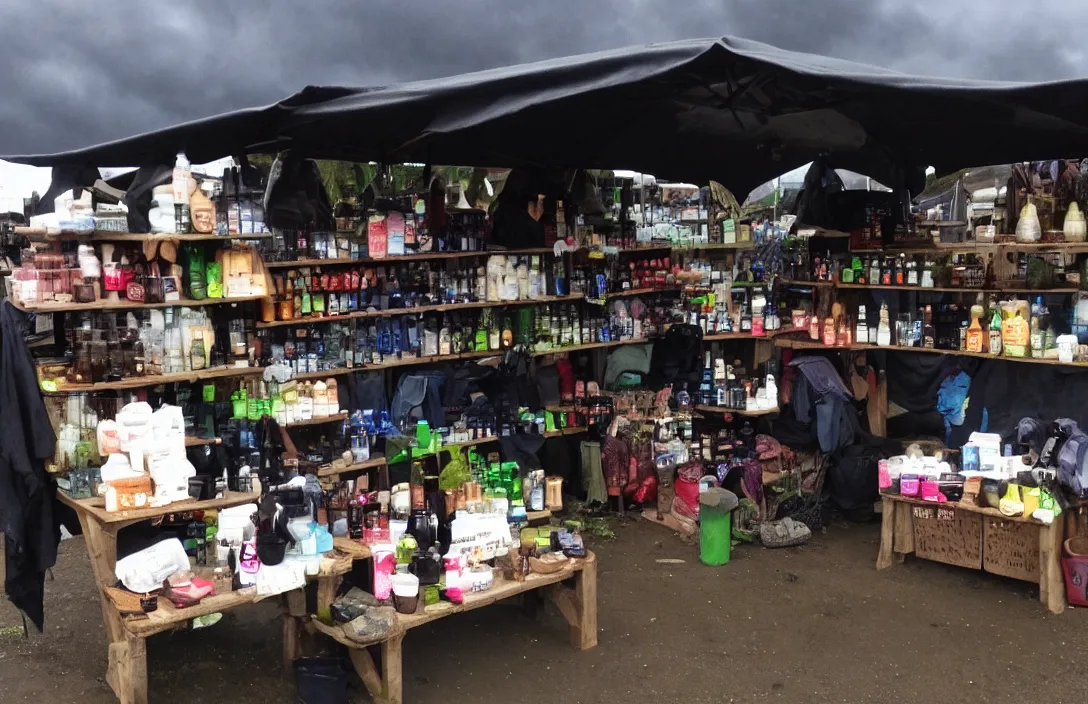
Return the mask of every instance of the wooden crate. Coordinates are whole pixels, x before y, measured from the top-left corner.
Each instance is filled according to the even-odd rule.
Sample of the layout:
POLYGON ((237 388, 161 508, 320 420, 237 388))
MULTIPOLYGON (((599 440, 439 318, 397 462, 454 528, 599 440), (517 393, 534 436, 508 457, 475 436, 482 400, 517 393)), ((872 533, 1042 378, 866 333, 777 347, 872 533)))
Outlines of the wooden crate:
POLYGON ((1028 582, 1039 583, 1040 565, 1040 549, 1039 526, 1022 522, 1008 521, 992 517, 985 517, 983 528, 983 569, 988 572, 1028 582))
POLYGON ((934 506, 912 505, 911 509, 914 537, 914 552, 920 558, 958 566, 981 569, 983 560, 982 540, 983 530, 983 516, 945 506, 934 506))

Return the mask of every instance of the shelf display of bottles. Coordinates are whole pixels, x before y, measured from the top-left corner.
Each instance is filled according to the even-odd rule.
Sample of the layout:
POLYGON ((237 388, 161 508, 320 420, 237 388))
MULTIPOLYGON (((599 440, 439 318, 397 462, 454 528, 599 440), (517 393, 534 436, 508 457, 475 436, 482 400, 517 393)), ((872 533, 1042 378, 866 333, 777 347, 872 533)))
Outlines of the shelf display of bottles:
POLYGON ((183 377, 191 372, 195 378, 202 372, 253 365, 254 357, 249 341, 252 336, 243 318, 224 320, 218 328, 205 308, 164 308, 147 311, 113 312, 88 312, 67 317, 60 334, 63 362, 47 360, 42 366, 53 371, 42 378, 62 379, 69 385, 83 385, 107 382, 130 382, 141 377, 183 377))
POLYGON ((1074 363, 1088 360, 1088 346, 1080 341, 1088 326, 1077 310, 1053 309, 1039 296, 1030 302, 1022 299, 1000 299, 992 295, 984 304, 981 300, 968 308, 955 304, 928 304, 911 311, 901 311, 893 321, 887 303, 881 303, 876 316, 872 317, 872 307, 859 306, 855 315, 846 314, 839 303, 834 304, 831 314, 824 317, 812 315, 809 327, 809 339, 827 347, 871 346, 969 353, 997 358, 1074 363))
POLYGON ((974 291, 1043 292, 1070 293, 1079 290, 1080 270, 1065 263, 1060 253, 1019 252, 1010 254, 1006 261, 995 257, 993 252, 924 252, 833 254, 829 252, 812 254, 810 265, 807 255, 793 254, 787 264, 785 284, 831 285, 841 288, 880 288, 929 289, 942 292, 974 291))
POLYGON ((778 408, 778 391, 774 376, 768 373, 764 378, 751 374, 738 362, 727 363, 724 356, 714 354, 708 349, 704 354, 704 366, 700 383, 693 399, 686 393, 684 397, 694 401, 699 410, 715 410, 747 412, 772 411, 778 408))

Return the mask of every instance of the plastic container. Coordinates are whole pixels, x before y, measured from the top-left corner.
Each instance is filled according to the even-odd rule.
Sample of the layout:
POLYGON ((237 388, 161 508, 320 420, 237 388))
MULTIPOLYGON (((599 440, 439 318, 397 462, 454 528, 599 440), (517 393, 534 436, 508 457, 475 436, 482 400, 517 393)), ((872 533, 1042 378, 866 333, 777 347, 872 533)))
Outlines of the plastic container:
POLYGON ((348 673, 338 658, 319 657, 298 659, 294 663, 297 680, 299 700, 302 704, 347 704, 348 700, 347 686, 348 682, 348 673))
POLYGON ((419 578, 411 574, 393 574, 390 579, 395 607, 398 612, 404 614, 410 614, 415 613, 418 604, 419 588, 419 578))
POLYGON ((1083 553, 1088 550, 1083 538, 1070 538, 1065 541, 1062 559, 1062 565, 1065 582, 1067 601, 1074 606, 1088 606, 1088 554, 1083 553))
POLYGON ((731 520, 732 512, 738 502, 736 495, 729 491, 718 487, 710 487, 700 495, 700 559, 705 565, 716 566, 728 564, 731 554, 731 520))

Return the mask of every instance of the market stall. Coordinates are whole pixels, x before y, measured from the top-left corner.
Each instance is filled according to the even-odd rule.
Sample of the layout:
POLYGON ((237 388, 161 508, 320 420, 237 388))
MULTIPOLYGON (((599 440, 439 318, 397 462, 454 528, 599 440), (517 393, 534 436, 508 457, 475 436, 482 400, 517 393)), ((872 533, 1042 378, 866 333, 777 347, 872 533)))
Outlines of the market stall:
MULTIPOLYGON (((33 460, 48 466, 84 527, 100 587, 131 607, 126 617, 103 595, 113 686, 124 702, 146 698, 141 638, 264 595, 284 594, 284 660, 294 661, 302 634, 322 633, 347 646, 368 690, 398 697, 401 638, 411 626, 538 587, 550 591, 583 647, 595 644, 595 563, 582 538, 580 520, 548 521, 576 494, 594 511, 643 510, 644 517, 693 533, 704 501, 726 520, 707 563, 723 564, 734 536, 777 547, 802 542, 818 526, 825 493, 844 511, 862 510, 891 485, 893 456, 902 496, 954 504, 931 470, 998 471, 992 436, 944 445, 987 450, 980 466, 887 441, 889 368, 858 353, 919 351, 977 358, 1005 349, 1001 360, 1076 367, 1081 348, 1048 336, 1054 316, 1008 300, 963 321, 966 305, 920 304, 912 296, 1029 293, 1064 299, 1081 288, 1072 258, 1083 249, 1083 220, 1059 238, 1042 221, 1058 212, 1044 196, 1013 243, 965 231, 964 222, 921 222, 907 214, 910 193, 920 191, 926 162, 949 168, 1088 146, 1088 123, 1065 99, 1068 88, 924 79, 728 39, 644 47, 382 89, 310 88, 272 107, 235 113, 70 153, 11 159, 54 166, 53 188, 29 226, 4 233, 26 245, 8 280, 11 300, 34 322, 35 371, 57 437, 35 443, 33 460), (816 160, 816 177, 831 158, 894 189, 832 202, 805 186, 796 241, 774 223, 747 220, 723 184, 740 193, 792 166, 816 160), (313 158, 382 159, 377 171, 333 203, 313 158), (633 180, 584 170, 620 163, 711 185, 635 196, 633 180), (436 163, 477 165, 494 159, 513 167, 494 203, 477 200, 489 170, 475 167, 468 182, 436 163), (194 174, 188 160, 274 152, 276 161, 259 168, 245 157, 219 177, 194 174), (138 521, 166 516, 148 547, 114 546, 138 521), (97 166, 142 167, 102 188, 97 166), (314 615, 300 606, 307 575, 319 581, 314 615), (173 555, 159 571, 146 551, 169 541, 173 555), (339 584, 335 578, 355 559, 370 561, 339 584), (152 604, 174 590, 189 590, 170 607, 152 604), (382 674, 364 648, 381 643, 382 674), (394 173, 392 162, 410 160, 426 165, 394 173), (628 126, 602 141, 600 124, 628 126), (117 557, 141 568, 118 575, 117 557), (229 513, 258 497, 256 512, 229 513), (983 108, 989 120, 966 120, 983 108)), ((1056 529, 1020 495, 998 511, 1036 530, 1048 606, 1059 604, 1051 572, 1056 529)), ((897 507, 887 513, 892 552, 925 554, 921 513, 901 522, 897 507)), ((1025 540, 1025 533, 993 528, 993 541, 1025 540)), ((1051 463, 1033 444, 1024 464, 1051 463)))

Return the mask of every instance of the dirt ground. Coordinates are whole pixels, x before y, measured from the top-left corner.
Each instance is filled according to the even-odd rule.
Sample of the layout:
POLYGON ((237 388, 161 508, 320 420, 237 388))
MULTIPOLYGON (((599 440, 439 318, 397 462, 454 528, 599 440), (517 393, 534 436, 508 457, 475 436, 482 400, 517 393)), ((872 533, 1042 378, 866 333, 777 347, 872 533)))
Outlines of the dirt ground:
MULTIPOLYGON (((1088 661, 1088 612, 1074 609, 1053 617, 1039 604, 1035 586, 915 559, 880 574, 874 568, 880 526, 835 524, 805 547, 779 551, 742 547, 728 566, 709 569, 698 562, 697 549, 657 526, 634 519, 618 527, 616 540, 594 546, 599 556, 599 647, 582 653, 571 650, 562 618, 547 610, 536 624, 516 609, 496 605, 413 630, 405 640, 405 701, 414 704, 501 701, 548 702, 881 702, 1073 702, 1088 697, 1082 664, 1088 661), (684 559, 684 564, 658 564, 660 558, 684 559)), ((104 680, 106 647, 83 540, 64 541, 54 581, 47 584, 46 632, 26 640, 9 629, 0 630, 0 701, 97 704, 116 701, 104 680)), ((297 702, 293 680, 281 670, 279 625, 273 605, 263 604, 232 612, 210 629, 153 637, 149 642, 150 701, 159 704, 223 701, 237 704, 297 702)), ((0 613, 0 626, 19 623, 9 604, 0 613)), ((352 683, 352 702, 368 701, 360 683, 352 683)))

